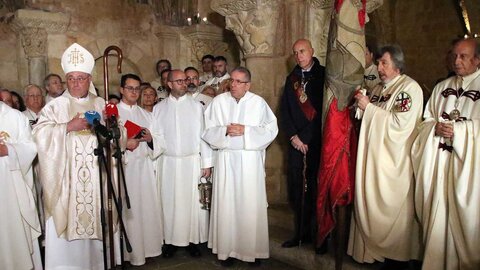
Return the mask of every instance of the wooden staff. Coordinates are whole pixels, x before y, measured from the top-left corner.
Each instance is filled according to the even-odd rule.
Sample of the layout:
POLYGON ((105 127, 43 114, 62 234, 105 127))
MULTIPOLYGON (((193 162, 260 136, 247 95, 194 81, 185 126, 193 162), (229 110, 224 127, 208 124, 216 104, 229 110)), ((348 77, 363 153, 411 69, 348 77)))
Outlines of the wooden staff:
MULTIPOLYGON (((103 59, 104 83, 104 96, 105 100, 108 100, 109 92, 109 81, 108 64, 108 60, 109 52, 113 50, 117 52, 116 56, 118 57, 117 68, 118 73, 121 73, 121 65, 123 58, 122 50, 116 46, 109 46, 104 50, 103 59)), ((111 268, 115 267, 116 263, 115 262, 114 239, 113 226, 113 220, 112 193, 113 191, 111 187, 112 185, 107 185, 107 198, 109 233, 110 255, 110 264, 111 268)), ((107 161, 107 171, 108 169, 113 177, 112 169, 111 155, 111 149, 108 145, 106 148, 107 154, 106 153, 107 161)), ((110 128, 108 121, 106 122, 107 128, 110 128)), ((121 213, 118 214, 121 215, 121 213)), ((106 252, 106 250, 103 251, 106 252)))

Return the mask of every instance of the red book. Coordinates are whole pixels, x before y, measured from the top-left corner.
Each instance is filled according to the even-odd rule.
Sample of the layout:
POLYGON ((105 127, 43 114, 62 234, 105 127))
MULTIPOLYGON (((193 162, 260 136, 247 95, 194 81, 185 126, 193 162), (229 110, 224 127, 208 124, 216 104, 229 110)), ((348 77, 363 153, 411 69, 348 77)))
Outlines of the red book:
POLYGON ((137 136, 142 132, 143 128, 131 121, 127 120, 124 126, 127 130, 127 136, 129 139, 137 137, 137 136))

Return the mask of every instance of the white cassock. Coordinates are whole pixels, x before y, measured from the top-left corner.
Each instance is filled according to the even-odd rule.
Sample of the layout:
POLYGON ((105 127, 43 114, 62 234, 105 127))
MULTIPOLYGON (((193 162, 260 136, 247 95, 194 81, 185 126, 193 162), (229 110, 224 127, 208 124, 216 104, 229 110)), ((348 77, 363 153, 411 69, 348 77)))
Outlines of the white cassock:
POLYGON ((11 108, 4 103, 0 101, 0 142, 8 147, 8 156, 0 157, 0 232, 0 261, 2 269, 42 269, 39 246, 37 239, 41 235, 41 230, 36 205, 32 172, 32 163, 37 153, 35 144, 32 139, 30 126, 27 118, 20 112, 11 108))
POLYGON ((204 87, 210 86, 214 88, 217 95, 221 93, 219 88, 222 81, 223 82, 225 80, 230 78, 230 75, 227 73, 221 77, 218 77, 214 76, 207 81, 203 85, 199 86, 201 92, 206 88, 204 87))
POLYGON ((202 93, 198 91, 191 94, 191 95, 194 100, 200 102, 204 109, 206 109, 211 102, 213 98, 202 93))
POLYGON ((209 214, 207 210, 201 209, 202 205, 199 201, 198 183, 201 176, 201 168, 212 168, 212 149, 200 138, 204 129, 203 110, 202 105, 187 94, 177 99, 171 95, 154 106, 153 114, 154 121, 151 131, 153 136, 154 148, 152 152, 152 157, 157 158, 157 175, 162 202, 165 243, 177 246, 188 246, 190 242, 196 244, 208 241, 208 228, 209 214))
MULTIPOLYGON (((78 112, 82 117, 87 110, 95 110, 101 114, 105 107, 105 100, 90 93, 84 98, 74 98, 66 90, 61 96, 49 102, 42 110, 38 121, 33 131, 33 136, 37 145, 40 170, 40 179, 42 183, 46 221, 45 252, 46 269, 103 269, 103 254, 100 209, 100 192, 98 158, 94 154, 94 150, 97 146, 97 138, 90 130, 86 130, 66 133, 67 124, 78 112)), ((125 133, 123 127, 120 132, 125 133)), ((122 139, 121 144, 126 145, 122 139)))
POLYGON ((425 247, 423 268, 428 270, 457 269, 480 269, 480 171, 480 71, 478 71, 463 78, 458 76, 449 78, 436 85, 426 108, 424 115, 425 120, 420 127, 419 134, 412 147, 412 156, 416 179, 415 203, 417 214, 423 226, 423 240, 425 247), (449 115, 455 108, 456 101, 460 116, 459 121, 453 123, 454 135, 452 140, 435 135, 435 125, 439 122, 450 121, 449 115), (461 88, 466 90, 456 92, 461 88))
MULTIPOLYGON (((43 232, 45 229, 45 220, 43 203, 42 198, 42 189, 41 184, 39 178, 39 171, 38 160, 39 159, 35 158, 32 163, 33 175, 35 190, 34 188, 36 199, 37 207, 38 213, 39 211, 40 222, 43 232)), ((28 108, 26 108, 26 110, 22 112, 28 119, 30 124, 30 128, 31 126, 33 130, 33 127, 36 123, 39 117, 40 113, 40 111, 38 114, 34 112, 28 108)))
POLYGON ((218 259, 224 260, 230 257, 245 261, 252 262, 257 258, 269 258, 269 244, 265 179, 265 149, 275 138, 278 132, 277 119, 263 98, 248 91, 238 102, 231 96, 230 91, 216 96, 205 112, 206 129, 202 138, 209 143, 213 149, 218 149, 214 166, 214 178, 209 240, 208 247, 213 249, 213 253, 218 254, 218 259), (226 136, 227 126, 233 123, 245 125, 244 136, 226 136))
POLYGON ((416 127, 420 124, 423 105, 423 96, 421 87, 412 79, 405 75, 399 75, 385 85, 379 84, 374 88, 370 97, 371 102, 365 109, 360 132, 357 154, 354 207, 348 247, 348 253, 358 262, 374 262, 375 260, 383 262, 385 258, 403 261, 420 258, 419 245, 419 225, 415 220, 413 199, 414 193, 414 180, 410 154, 411 146, 416 135, 416 127))
MULTIPOLYGON (((133 249, 132 253, 125 252, 125 260, 129 261, 133 265, 141 265, 145 264, 145 258, 157 256, 161 254, 161 248, 163 244, 162 211, 160 197, 157 187, 157 181, 154 172, 154 163, 150 158, 146 142, 140 142, 139 146, 133 151, 126 150, 124 157, 125 168, 124 166, 125 177, 131 205, 131 209, 127 209, 126 204, 123 204, 123 219, 129 239, 133 249)), ((121 101, 118 105, 118 109, 121 122, 124 123, 128 120, 142 127, 149 128, 152 123, 152 115, 137 105, 130 106, 121 101)))

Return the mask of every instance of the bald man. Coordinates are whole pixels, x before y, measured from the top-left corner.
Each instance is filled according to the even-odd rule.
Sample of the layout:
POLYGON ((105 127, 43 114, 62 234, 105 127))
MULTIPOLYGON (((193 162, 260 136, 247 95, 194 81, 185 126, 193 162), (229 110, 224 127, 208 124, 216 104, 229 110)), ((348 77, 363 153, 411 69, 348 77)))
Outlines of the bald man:
POLYGON ((480 45, 473 39, 465 39, 455 43, 452 52, 455 76, 450 77, 436 85, 427 104, 424 115, 425 120, 420 127, 419 134, 412 147, 412 162, 416 179, 415 198, 416 212, 422 224, 423 230, 423 241, 425 247, 423 269, 480 269, 480 254, 478 250, 480 243, 480 236, 479 232, 480 222, 479 208, 480 202, 480 175, 478 171, 480 159, 480 71, 478 67, 480 63, 480 45))
POLYGON ((317 185, 317 177, 320 159, 322 106, 324 78, 324 68, 314 56, 314 50, 309 40, 301 39, 295 42, 292 49, 297 65, 287 77, 281 102, 281 125, 286 136, 289 140, 288 161, 288 185, 289 199, 295 213, 295 232, 292 239, 284 242, 282 246, 288 248, 298 246, 300 241, 311 242, 315 237, 315 209, 317 185), (303 196, 304 180, 303 172, 306 168, 305 179, 307 186, 306 192, 303 196))

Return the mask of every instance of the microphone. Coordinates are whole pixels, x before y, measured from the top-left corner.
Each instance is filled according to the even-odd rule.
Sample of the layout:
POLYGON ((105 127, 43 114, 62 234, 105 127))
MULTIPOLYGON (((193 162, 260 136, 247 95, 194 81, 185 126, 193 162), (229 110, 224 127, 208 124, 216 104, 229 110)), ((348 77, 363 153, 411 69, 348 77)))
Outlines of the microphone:
POLYGON ((111 139, 111 135, 107 128, 99 122, 101 118, 99 113, 95 111, 88 111, 84 113, 85 117, 85 118, 90 125, 94 128, 95 132, 99 134, 103 137, 107 139, 111 139))
POLYGON ((107 119, 109 119, 110 120, 112 125, 117 122, 117 121, 119 114, 118 109, 116 105, 117 104, 112 103, 108 103, 105 107, 105 112, 107 119))

